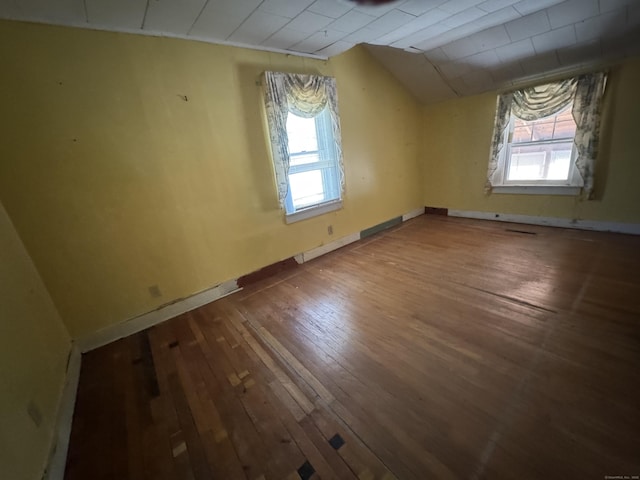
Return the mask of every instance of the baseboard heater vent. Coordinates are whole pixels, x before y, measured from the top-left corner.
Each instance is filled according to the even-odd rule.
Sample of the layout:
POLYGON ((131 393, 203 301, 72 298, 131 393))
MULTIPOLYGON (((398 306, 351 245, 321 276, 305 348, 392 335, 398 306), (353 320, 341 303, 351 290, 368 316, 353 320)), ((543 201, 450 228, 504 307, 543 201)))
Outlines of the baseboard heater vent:
POLYGON ((402 215, 369 228, 361 231, 360 236, 361 239, 366 238, 387 229, 402 223, 402 215))

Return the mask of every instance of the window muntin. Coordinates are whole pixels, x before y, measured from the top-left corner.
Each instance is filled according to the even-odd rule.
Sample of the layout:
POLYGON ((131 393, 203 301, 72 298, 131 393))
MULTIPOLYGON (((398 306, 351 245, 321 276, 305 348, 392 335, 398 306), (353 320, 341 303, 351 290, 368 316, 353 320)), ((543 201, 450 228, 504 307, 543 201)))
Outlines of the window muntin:
POLYGON ((576 126, 572 113, 572 102, 561 111, 550 116, 531 121, 525 121, 512 115, 507 133, 508 137, 503 181, 504 185, 515 184, 570 185, 575 177, 574 168, 573 140, 575 136, 576 126))
POLYGON ((289 111, 286 125, 288 140, 290 162, 288 177, 289 191, 285 201, 285 208, 288 215, 310 208, 340 199, 340 187, 338 159, 329 109, 325 107, 319 114, 311 118, 303 118, 289 111))

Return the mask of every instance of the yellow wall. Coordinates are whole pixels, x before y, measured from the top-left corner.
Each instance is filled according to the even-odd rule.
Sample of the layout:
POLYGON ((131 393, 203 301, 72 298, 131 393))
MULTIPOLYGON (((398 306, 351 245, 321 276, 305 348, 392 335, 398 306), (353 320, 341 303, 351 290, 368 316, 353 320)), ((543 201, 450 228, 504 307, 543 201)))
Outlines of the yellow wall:
POLYGON ((584 201, 575 197, 561 196, 483 194, 495 109, 496 94, 485 94, 423 107, 422 148, 422 160, 424 167, 424 201, 427 206, 444 207, 451 209, 506 213, 539 216, 619 222, 640 223, 640 190, 637 183, 640 176, 640 165, 638 149, 638 119, 640 115, 640 59, 635 58, 612 69, 606 92, 601 148, 596 169, 596 200, 584 201))
POLYGON ((411 96, 360 47, 326 62, 283 55, 188 41, 0 21, 0 57, 5 75, 0 76, 2 111, 0 118, 0 197, 41 274, 73 338, 122 321, 311 248, 381 222, 423 205, 418 149, 420 110, 411 96), (265 69, 328 74, 337 78, 347 185, 343 210, 287 226, 278 205, 261 113, 262 100, 256 80, 265 69), (163 297, 152 298, 147 287, 159 286, 163 297), (327 235, 327 225, 333 225, 334 236, 327 235))
POLYGON ((31 480, 40 478, 47 460, 52 439, 62 387, 64 383, 66 363, 70 347, 70 339, 48 293, 6 213, 4 207, 0 204, 0 438, 0 478, 15 480, 31 480), (41 422, 38 427, 28 414, 29 403, 41 414, 41 422))

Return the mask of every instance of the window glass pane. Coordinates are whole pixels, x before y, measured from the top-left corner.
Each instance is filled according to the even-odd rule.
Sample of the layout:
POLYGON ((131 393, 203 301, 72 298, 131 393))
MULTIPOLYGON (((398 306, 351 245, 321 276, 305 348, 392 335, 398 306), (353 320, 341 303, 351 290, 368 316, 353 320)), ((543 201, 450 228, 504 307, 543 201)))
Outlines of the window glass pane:
POLYGON ((576 125, 572 113, 572 103, 563 110, 552 116, 532 121, 524 121, 514 116, 514 128, 511 143, 517 143, 572 138, 575 136, 576 125))
POLYGON ((533 122, 533 133, 532 137, 533 141, 549 140, 553 138, 554 123, 553 119, 550 121, 537 121, 533 122))
POLYGON ((567 180, 570 172, 571 156, 573 146, 573 142, 556 143, 521 146, 512 146, 511 148, 508 168, 507 181, 514 181, 567 180))
POLYGON ((576 125, 572 118, 571 120, 561 121, 556 122, 555 126, 555 130, 553 138, 558 139, 567 138, 571 138, 575 137, 576 125))
POLYGON ((314 152, 318 150, 318 143, 315 118, 306 118, 300 117, 289 112, 286 126, 288 137, 289 153, 310 152, 314 152))
POLYGON ((322 202, 325 198, 322 174, 321 170, 313 170, 305 172, 297 173, 289 175, 290 190, 294 207, 297 209, 322 202))

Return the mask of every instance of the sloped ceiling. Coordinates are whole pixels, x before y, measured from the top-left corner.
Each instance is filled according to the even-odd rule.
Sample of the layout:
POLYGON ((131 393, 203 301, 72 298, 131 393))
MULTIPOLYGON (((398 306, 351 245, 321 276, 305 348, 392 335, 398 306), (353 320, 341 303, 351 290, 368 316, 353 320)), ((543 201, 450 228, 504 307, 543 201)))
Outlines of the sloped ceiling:
POLYGON ((0 0, 0 18, 153 35, 162 35, 328 58, 341 53, 360 43, 366 43, 371 53, 395 75, 421 102, 430 103, 507 86, 522 80, 565 69, 605 62, 640 53, 640 0, 400 0, 378 7, 360 6, 345 0, 0 0))

